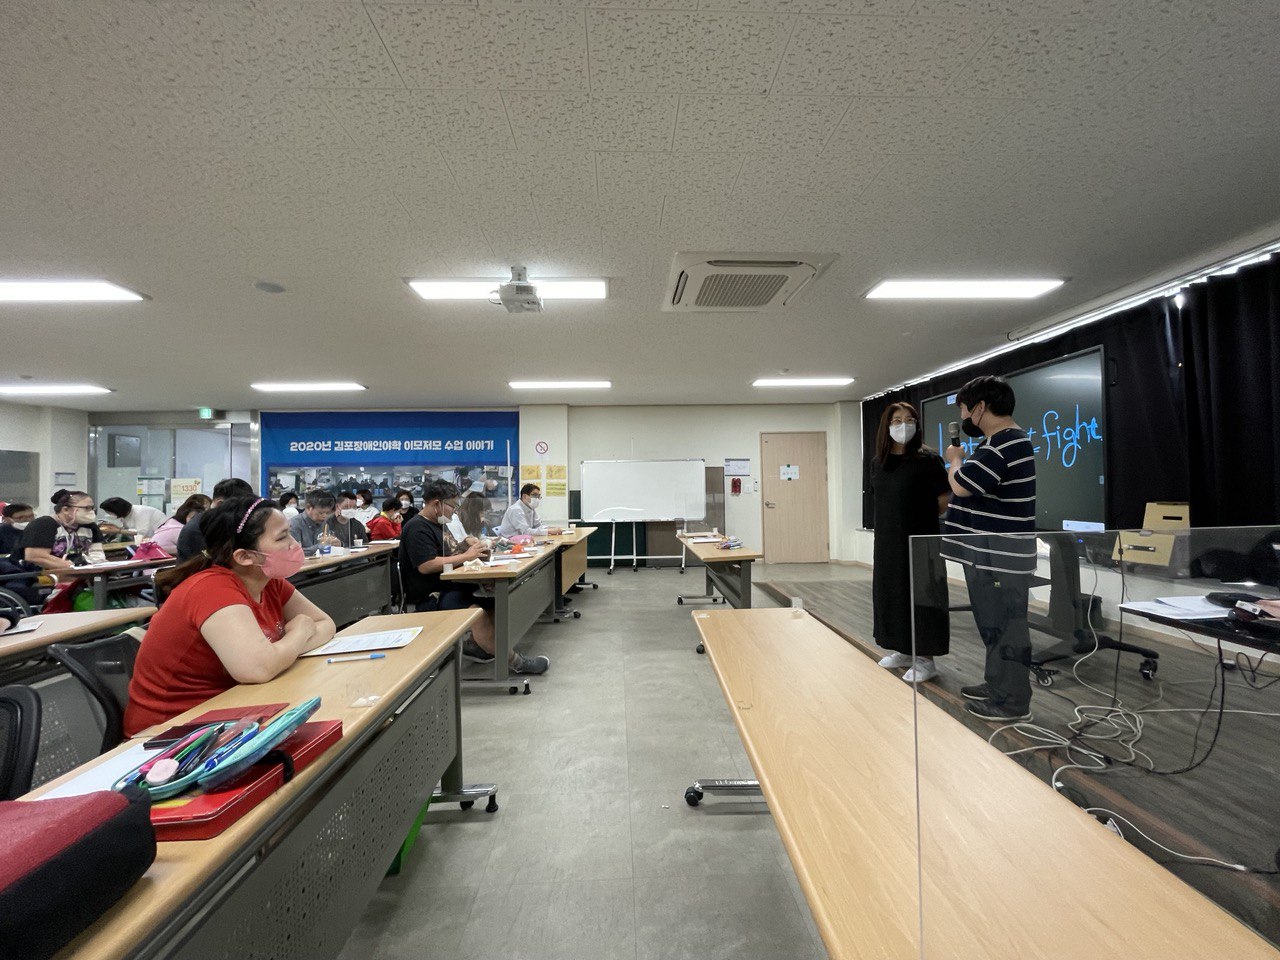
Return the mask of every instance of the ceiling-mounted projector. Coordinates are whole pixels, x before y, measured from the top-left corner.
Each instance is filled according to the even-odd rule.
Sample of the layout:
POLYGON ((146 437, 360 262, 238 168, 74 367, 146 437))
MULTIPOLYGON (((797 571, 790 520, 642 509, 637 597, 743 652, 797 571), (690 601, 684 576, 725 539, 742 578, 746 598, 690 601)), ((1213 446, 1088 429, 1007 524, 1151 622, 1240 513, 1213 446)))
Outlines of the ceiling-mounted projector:
POLYGON ((500 285, 497 290, 497 300, 509 313, 543 312, 543 303, 536 286, 528 281, 528 269, 523 266, 512 266, 511 271, 511 280, 500 285))

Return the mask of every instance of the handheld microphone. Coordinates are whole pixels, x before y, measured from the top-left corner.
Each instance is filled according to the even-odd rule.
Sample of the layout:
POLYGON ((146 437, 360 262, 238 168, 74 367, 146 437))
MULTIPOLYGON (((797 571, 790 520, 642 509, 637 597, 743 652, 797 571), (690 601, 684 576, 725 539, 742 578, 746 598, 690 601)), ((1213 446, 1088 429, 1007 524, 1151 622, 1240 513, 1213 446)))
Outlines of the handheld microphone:
POLYGON ((960 435, 960 424, 955 421, 949 422, 948 430, 950 438, 950 446, 961 446, 960 435))

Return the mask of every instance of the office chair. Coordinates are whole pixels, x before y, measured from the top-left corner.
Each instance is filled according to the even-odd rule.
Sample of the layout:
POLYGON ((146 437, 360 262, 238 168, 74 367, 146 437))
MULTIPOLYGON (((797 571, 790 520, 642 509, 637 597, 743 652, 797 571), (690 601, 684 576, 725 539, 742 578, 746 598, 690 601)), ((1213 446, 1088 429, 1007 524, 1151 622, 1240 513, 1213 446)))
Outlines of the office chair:
POLYGON ((1051 586, 1048 617, 1035 613, 1028 613, 1028 624, 1032 629, 1069 642, 1068 646, 1058 646, 1040 653, 1032 652, 1029 665, 1036 682, 1043 686, 1051 686, 1056 670, 1045 668, 1046 664, 1080 657, 1091 653, 1096 650, 1114 650, 1141 656, 1140 673, 1147 680, 1153 679, 1158 669, 1159 651, 1119 641, 1097 631, 1092 625, 1095 614, 1092 596, 1086 600, 1082 593, 1079 557, 1074 544, 1065 537, 1048 537, 1051 586))
POLYGON ((118 635, 78 644, 51 644, 48 648, 49 654, 83 684, 104 715, 104 728, 101 752, 106 752, 123 741, 123 718, 128 699, 128 688, 140 643, 136 637, 127 632, 118 635))
POLYGON ((0 687, 0 800, 12 800, 30 791, 39 745, 41 722, 41 702, 38 694, 29 686, 16 684, 0 687))

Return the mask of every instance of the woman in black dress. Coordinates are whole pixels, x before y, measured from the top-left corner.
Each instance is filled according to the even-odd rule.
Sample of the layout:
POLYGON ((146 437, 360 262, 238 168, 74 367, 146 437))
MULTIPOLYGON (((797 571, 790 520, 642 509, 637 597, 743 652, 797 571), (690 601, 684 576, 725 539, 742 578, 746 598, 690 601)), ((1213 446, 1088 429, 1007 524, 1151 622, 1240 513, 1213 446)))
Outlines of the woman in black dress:
POLYGON ((874 499, 874 549, 873 578, 874 639, 882 648, 892 651, 879 662, 884 668, 909 668, 903 678, 908 682, 923 682, 938 674, 934 658, 949 653, 949 622, 945 563, 938 554, 939 516, 945 511, 950 493, 945 466, 938 453, 924 446, 915 409, 908 403, 895 403, 886 407, 879 424, 871 480, 874 499), (924 535, 935 539, 916 542, 914 660, 912 614, 912 552, 908 538, 924 535))

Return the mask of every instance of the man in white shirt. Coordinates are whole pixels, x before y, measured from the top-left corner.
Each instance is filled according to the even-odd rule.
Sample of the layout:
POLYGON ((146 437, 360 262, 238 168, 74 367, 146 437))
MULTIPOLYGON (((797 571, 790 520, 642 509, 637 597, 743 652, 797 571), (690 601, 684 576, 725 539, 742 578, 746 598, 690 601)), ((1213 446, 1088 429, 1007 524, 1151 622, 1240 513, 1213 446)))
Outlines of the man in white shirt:
POLYGON ((541 501, 540 487, 533 483, 527 483, 522 486, 519 499, 509 507, 495 532, 500 536, 509 537, 516 535, 557 535, 562 532, 562 528, 545 526, 538 515, 537 508, 541 501))
POLYGON ((133 531, 139 540, 151 537, 166 518, 166 514, 156 508, 144 505, 133 504, 121 497, 112 497, 101 502, 101 510, 114 518, 100 523, 100 529, 105 533, 118 533, 126 531, 133 531))

